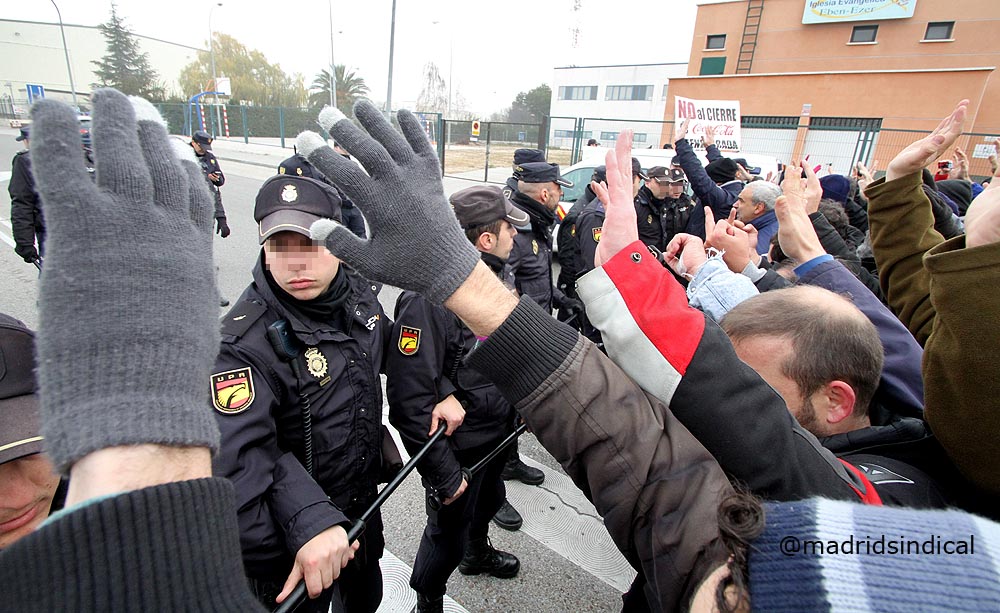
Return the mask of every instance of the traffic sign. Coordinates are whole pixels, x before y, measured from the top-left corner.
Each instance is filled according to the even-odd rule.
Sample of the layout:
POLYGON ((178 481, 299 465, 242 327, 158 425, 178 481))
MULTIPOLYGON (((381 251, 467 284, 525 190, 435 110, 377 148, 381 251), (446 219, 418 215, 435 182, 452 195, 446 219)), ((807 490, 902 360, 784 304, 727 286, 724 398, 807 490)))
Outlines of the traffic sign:
POLYGON ((29 106, 34 103, 34 102, 45 98, 45 94, 44 87, 39 84, 26 84, 26 88, 29 106))
POLYGON ((474 136, 480 136, 480 123, 478 120, 472 122, 472 126, 471 135, 474 136))

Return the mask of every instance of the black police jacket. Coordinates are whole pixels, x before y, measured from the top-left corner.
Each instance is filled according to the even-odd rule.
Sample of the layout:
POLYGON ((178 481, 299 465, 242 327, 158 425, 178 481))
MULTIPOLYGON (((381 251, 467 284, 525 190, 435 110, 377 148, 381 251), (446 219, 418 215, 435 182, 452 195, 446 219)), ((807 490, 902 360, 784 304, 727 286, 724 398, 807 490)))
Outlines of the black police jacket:
POLYGON ((514 239, 514 245, 508 261, 510 268, 514 275, 516 288, 521 295, 526 295, 540 305, 546 312, 551 313, 553 307, 562 305, 564 297, 563 293, 553 286, 552 265, 552 238, 551 229, 555 219, 554 214, 532 198, 520 192, 515 192, 511 200, 516 206, 527 213, 530 219, 530 226, 519 229, 514 239))
POLYGON ((197 155, 200 165, 210 189, 215 199, 215 203, 214 218, 225 218, 226 214, 223 206, 219 189, 225 182, 225 176, 220 167, 217 159, 210 150, 204 150, 203 154, 197 155), (217 174, 219 179, 213 179, 208 176, 212 174, 217 174))
POLYGON ((560 266, 560 270, 557 280, 557 288, 570 298, 577 298, 575 282, 578 276, 577 261, 579 250, 579 242, 577 238, 577 224, 580 214, 587 204, 597 197, 588 185, 582 196, 573 204, 560 224, 557 240, 557 256, 560 266))
POLYGON ((653 246, 662 251, 677 233, 686 233, 705 239, 704 205, 695 204, 686 193, 675 199, 657 199, 644 184, 638 191, 635 203, 639 239, 647 245, 653 246))
POLYGON ((36 236, 40 247, 44 246, 45 226, 40 203, 31 169, 31 160, 29 150, 20 150, 12 159, 12 174, 7 188, 11 199, 11 218, 12 234, 15 241, 15 252, 23 258, 34 253, 36 236))
POLYGON ((380 460, 382 394, 379 373, 391 324, 378 302, 379 287, 348 270, 351 295, 346 304, 348 325, 346 332, 329 323, 301 319, 282 306, 264 277, 262 255, 253 271, 253 281, 222 321, 222 344, 211 381, 212 404, 221 433, 221 448, 214 462, 214 473, 229 478, 236 487, 239 528, 244 561, 249 574, 271 576, 280 569, 286 572, 300 546, 327 528, 347 523, 375 497, 380 460), (298 381, 291 365, 281 359, 266 337, 268 326, 281 319, 287 319, 294 339, 302 349, 297 359, 302 379, 298 381), (301 404, 303 394, 310 399, 315 479, 305 470, 301 404))
POLYGON ((465 450, 497 442, 514 429, 514 408, 487 379, 466 365, 465 358, 477 346, 477 338, 455 315, 441 306, 434 305, 417 293, 406 291, 400 295, 396 305, 390 346, 386 353, 387 394, 389 405, 389 421, 399 432, 408 452, 412 455, 428 441, 433 407, 451 394, 467 409, 463 424, 448 438, 439 439, 417 466, 425 486, 441 498, 447 498, 456 492, 462 481, 461 466, 453 450, 465 450))

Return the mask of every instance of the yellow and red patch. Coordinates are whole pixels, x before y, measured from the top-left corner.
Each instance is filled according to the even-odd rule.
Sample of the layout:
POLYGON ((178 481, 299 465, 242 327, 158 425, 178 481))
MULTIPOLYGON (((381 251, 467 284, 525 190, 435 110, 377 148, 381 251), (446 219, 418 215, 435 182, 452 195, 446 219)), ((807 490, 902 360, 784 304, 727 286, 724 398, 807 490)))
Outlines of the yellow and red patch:
POLYGON ((601 238, 602 231, 602 227, 597 227, 592 229, 593 238, 594 242, 599 242, 601 238))
POLYGON ((254 390, 251 371, 249 367, 212 374, 211 379, 211 389, 214 408, 223 414, 237 414, 249 408, 254 398, 254 390))
POLYGON ((421 330, 417 328, 405 326, 401 326, 400 331, 400 335, 398 343, 398 348, 403 355, 413 355, 418 351, 420 342, 421 330))

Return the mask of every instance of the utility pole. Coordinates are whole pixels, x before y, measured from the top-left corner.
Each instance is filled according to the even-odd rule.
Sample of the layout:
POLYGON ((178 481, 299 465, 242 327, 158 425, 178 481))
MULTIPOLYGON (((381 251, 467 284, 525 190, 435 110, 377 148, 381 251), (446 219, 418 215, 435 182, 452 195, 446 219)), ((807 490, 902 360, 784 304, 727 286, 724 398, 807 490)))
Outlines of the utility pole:
MULTIPOLYGON (((210 55, 212 75, 212 91, 217 92, 218 89, 215 64, 214 47, 214 32, 212 26, 212 14, 215 8, 223 6, 221 1, 210 9, 209 17, 210 41, 210 55)), ((216 117, 215 127, 217 128, 221 123, 221 119, 219 115, 218 100, 218 95, 215 93, 214 98, 216 117)))
POLYGON ((392 5, 391 27, 390 34, 389 62, 386 107, 385 110, 387 114, 391 114, 392 110, 392 105, 391 101, 392 97, 392 82, 393 64, 394 42, 395 21, 396 7, 396 0, 393 0, 392 5))
POLYGON ((61 16, 61 12, 55 0, 51 0, 51 1, 57 12, 64 51, 67 68, 69 77, 71 93, 74 107, 79 111, 79 109, 71 65, 68 50, 63 23, 61 16))
POLYGON ((330 73, 329 77, 330 85, 330 103, 333 108, 337 108, 337 102, 336 81, 334 55, 334 36, 333 17, 332 0, 329 0, 330 30, 330 73))

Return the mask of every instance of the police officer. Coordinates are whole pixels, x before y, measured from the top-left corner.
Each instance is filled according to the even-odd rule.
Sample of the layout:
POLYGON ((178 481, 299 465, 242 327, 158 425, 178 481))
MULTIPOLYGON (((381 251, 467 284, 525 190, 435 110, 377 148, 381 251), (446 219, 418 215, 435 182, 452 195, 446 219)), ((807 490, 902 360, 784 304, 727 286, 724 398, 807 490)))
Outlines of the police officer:
POLYGON ((311 597, 307 611, 327 611, 336 588, 347 613, 373 613, 381 602, 382 586, 379 562, 384 546, 381 515, 372 516, 356 550, 348 543, 346 529, 374 501, 381 459, 380 435, 382 395, 379 377, 385 341, 391 326, 378 301, 379 286, 360 277, 309 236, 309 225, 323 217, 341 221, 340 200, 336 192, 317 180, 281 174, 265 182, 257 195, 254 212, 262 248, 250 285, 222 321, 222 345, 210 383, 212 403, 221 432, 221 448, 215 464, 216 473, 233 480, 239 502, 238 517, 245 568, 255 594, 270 609, 280 592, 283 601, 303 576, 311 597))
POLYGON ((227 223, 226 214, 222 202, 220 188, 225 182, 225 177, 212 150, 212 138, 206 131, 198 130, 193 135, 190 143, 199 159, 200 164, 215 198, 215 209, 214 216, 217 224, 216 231, 223 239, 230 235, 230 229, 227 223))
POLYGON ((639 240, 662 251, 677 233, 685 233, 705 238, 705 226, 704 207, 693 202, 686 192, 687 180, 683 170, 679 167, 670 167, 658 166, 650 169, 644 185, 640 188, 635 200, 639 240))
MULTIPOLYGON (((552 264, 552 230, 563 187, 572 187, 573 183, 561 177, 558 164, 543 162, 527 162, 514 166, 514 172, 519 177, 517 190, 510 199, 514 205, 527 213, 530 220, 530 225, 518 229, 509 263, 514 275, 516 288, 519 294, 528 296, 550 314, 555 306, 575 315, 583 311, 582 301, 567 296, 553 285, 552 264)), ((530 485, 540 485, 544 480, 544 473, 525 464, 520 458, 515 444, 510 455, 502 477, 507 480, 516 479, 530 485)), ((514 521, 513 507, 506 503, 496 517, 499 526, 509 529, 518 529, 521 521, 514 521)))
MULTIPOLYGON (((337 186, 328 179, 320 172, 303 156, 297 153, 278 164, 278 173, 311 178, 325 183, 331 186, 337 191, 341 201, 341 212, 344 225, 360 238, 366 238, 365 222, 360 210, 356 208, 348 196, 337 186)), ((350 157, 343 149, 335 145, 334 149, 343 156, 350 157)))
POLYGON ((509 199, 513 198, 514 193, 518 192, 518 181, 520 177, 520 173, 519 169, 522 164, 537 162, 545 162, 545 157, 542 151, 535 149, 522 148, 515 150, 513 158, 513 172, 512 176, 508 178, 503 189, 504 196, 509 199))
MULTIPOLYGON (((503 578, 515 577, 520 567, 516 556, 494 549, 487 538, 490 520, 505 501, 505 488, 500 475, 505 462, 503 456, 495 459, 469 481, 463 476, 462 467, 470 467, 489 453, 514 429, 515 408, 503 398, 497 388, 465 364, 465 358, 478 344, 477 338, 455 315, 414 292, 406 291, 397 300, 391 339, 394 345, 386 355, 389 420, 397 428, 409 452, 414 455, 438 426, 436 416, 440 411, 464 412, 464 421, 447 440, 439 440, 417 468, 428 491, 427 524, 417 552, 409 585, 418 593, 416 613, 442 613, 447 579, 456 567, 465 575, 489 574, 503 578), (444 502, 437 506, 433 497, 444 502)), ((528 215, 513 206, 498 187, 475 186, 456 192, 450 199, 459 222, 487 265, 502 279, 516 232, 514 227, 528 225, 528 215)))
MULTIPOLYGON (((579 299, 576 290, 576 280, 578 276, 577 262, 579 257, 579 243, 576 233, 579 216, 583 209, 598 197, 589 183, 583 193, 568 211, 560 224, 559 232, 557 236, 557 256, 560 266, 560 270, 557 280, 557 288, 570 298, 579 299)), ((557 319, 565 322, 576 329, 580 330, 580 322, 577 311, 560 307, 557 313, 557 319)), ((591 182, 606 183, 606 167, 602 165, 595 168, 591 178, 591 182)))
POLYGON ((41 260, 40 256, 44 254, 45 226, 40 200, 35 188, 35 182, 31 172, 30 143, 30 126, 23 126, 15 140, 23 143, 24 148, 15 154, 12 161, 12 172, 8 187, 8 191, 11 199, 11 218, 12 233, 15 243, 15 253, 27 263, 33 263, 41 260))

